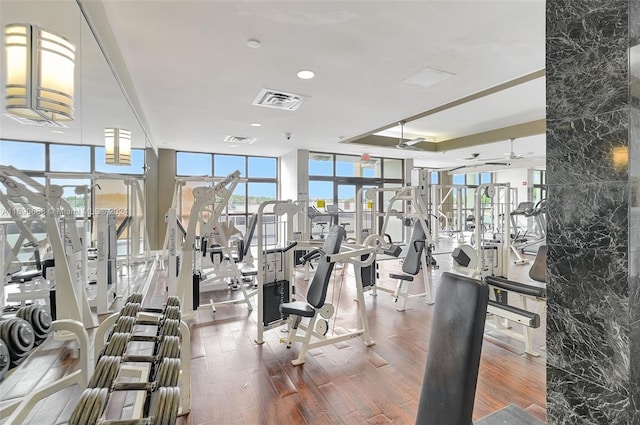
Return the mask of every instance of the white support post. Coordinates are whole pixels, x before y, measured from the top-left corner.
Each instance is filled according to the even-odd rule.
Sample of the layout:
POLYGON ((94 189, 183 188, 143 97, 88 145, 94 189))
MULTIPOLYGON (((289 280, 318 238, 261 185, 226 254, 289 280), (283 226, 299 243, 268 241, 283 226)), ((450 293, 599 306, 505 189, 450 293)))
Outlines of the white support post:
POLYGON ((168 237, 167 244, 167 259, 168 263, 167 268, 167 287, 169 296, 177 296, 177 281, 176 283, 178 268, 177 270, 178 248, 177 225, 177 213, 176 208, 170 208, 167 215, 167 233, 168 237))

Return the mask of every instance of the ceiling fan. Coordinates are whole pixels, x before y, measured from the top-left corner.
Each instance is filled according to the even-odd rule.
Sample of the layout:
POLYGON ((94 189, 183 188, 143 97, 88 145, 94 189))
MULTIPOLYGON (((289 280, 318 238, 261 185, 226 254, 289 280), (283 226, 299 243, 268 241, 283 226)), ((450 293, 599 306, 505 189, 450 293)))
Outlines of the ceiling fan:
POLYGON ((395 147, 399 149, 410 150, 420 151, 422 150, 414 146, 416 144, 426 140, 421 137, 410 140, 405 140, 404 137, 404 133, 403 133, 405 121, 400 121, 399 123, 401 131, 401 135, 398 143, 395 147))
POLYGON ((486 165, 510 165, 510 161, 524 159, 526 155, 534 154, 531 152, 524 154, 515 154, 513 144, 516 138, 510 138, 510 152, 504 153, 507 157, 506 157, 505 161, 497 162, 485 162, 486 165))

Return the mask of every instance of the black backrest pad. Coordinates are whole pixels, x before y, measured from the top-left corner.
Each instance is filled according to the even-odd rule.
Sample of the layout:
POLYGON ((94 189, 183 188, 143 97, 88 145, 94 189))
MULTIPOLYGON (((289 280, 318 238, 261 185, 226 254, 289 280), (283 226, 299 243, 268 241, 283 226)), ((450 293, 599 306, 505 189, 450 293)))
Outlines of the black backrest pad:
POLYGON ((425 370, 416 423, 422 425, 471 425, 482 343, 489 293, 488 285, 481 281, 450 273, 444 271, 437 293, 435 302, 425 370))
POLYGON ((539 249, 533 264, 529 272, 529 277, 534 280, 541 282, 546 282, 546 268, 547 246, 542 244, 539 249))
POLYGON ((247 255, 251 245, 252 239, 254 235, 257 223, 257 214, 254 214, 250 217, 246 233, 244 237, 244 244, 243 257, 247 255))
POLYGON ((408 250, 402 266, 402 271, 408 274, 415 275, 420 271, 421 258, 426 241, 426 235, 424 230, 422 227, 420 220, 415 220, 412 232, 411 239, 409 243, 408 250))
MULTIPOLYGON (((320 259, 314 276, 307 293, 307 302, 315 308, 319 308, 323 306, 325 301, 329 280, 335 264, 327 262, 323 255, 320 259)), ((338 253, 343 239, 346 234, 346 230, 342 227, 338 225, 332 225, 324 240, 322 249, 327 255, 338 253)))

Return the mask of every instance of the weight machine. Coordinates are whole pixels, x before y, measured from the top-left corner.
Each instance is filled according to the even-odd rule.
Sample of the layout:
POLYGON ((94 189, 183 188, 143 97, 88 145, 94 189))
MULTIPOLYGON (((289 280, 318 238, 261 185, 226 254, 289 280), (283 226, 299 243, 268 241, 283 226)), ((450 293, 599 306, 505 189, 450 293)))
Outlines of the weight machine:
POLYGON ((334 224, 330 229, 323 242, 322 248, 311 252, 305 256, 307 260, 319 255, 318 267, 308 290, 306 302, 298 301, 280 304, 279 310, 282 314, 288 316, 287 325, 288 336, 279 340, 290 348, 293 341, 302 343, 298 357, 291 362, 295 366, 303 364, 305 356, 308 350, 362 336, 367 347, 374 345, 374 341, 370 334, 364 297, 364 292, 361 269, 371 266, 375 260, 376 255, 389 247, 380 235, 371 235, 366 238, 363 244, 346 244, 342 242, 346 233, 343 227, 334 224), (345 264, 353 264, 356 281, 357 301, 359 305, 361 328, 341 334, 329 333, 329 320, 336 315, 339 305, 339 298, 336 306, 326 302, 327 289, 334 266, 337 262, 345 264), (301 318, 309 318, 309 323, 303 324, 301 318))
MULTIPOLYGON (((29 230, 23 221, 19 209, 13 209, 12 202, 17 201, 23 207, 29 207, 26 211, 27 222, 33 222, 36 210, 43 213, 38 220, 46 225, 48 243, 55 261, 55 281, 54 294, 51 298, 51 308, 52 316, 58 319, 69 319, 81 322, 88 329, 96 326, 84 290, 86 271, 83 267, 82 254, 83 247, 78 233, 72 208, 62 197, 63 187, 51 185, 46 188, 12 166, 0 166, 0 184, 5 188, 0 197, 2 204, 8 209, 19 228, 29 234, 29 230)), ((16 242, 19 242, 29 236, 21 235, 16 242)))
MULTIPOLYGON (((229 261, 226 276, 232 278, 238 283, 243 295, 242 299, 224 301, 210 304, 215 312, 216 305, 233 304, 245 302, 251 312, 252 308, 250 297, 256 294, 257 290, 247 291, 243 282, 244 277, 255 275, 255 271, 251 270, 241 271, 233 258, 229 242, 231 227, 219 219, 225 209, 234 190, 240 180, 240 171, 235 171, 211 187, 198 187, 193 190, 195 201, 191 208, 190 217, 181 253, 182 265, 178 273, 176 295, 183 301, 181 305, 183 316, 189 319, 193 317, 194 313, 200 306, 200 284, 203 278, 202 257, 209 253, 207 246, 203 241, 210 239, 215 240, 220 245, 219 250, 229 261)), ((173 292, 170 284, 169 293, 173 292)))
POLYGON ((259 344, 264 343, 263 335, 265 331, 280 326, 287 317, 279 310, 280 305, 295 299, 294 270, 296 262, 294 256, 297 251, 293 248, 302 242, 295 241, 295 235, 300 233, 295 231, 296 218, 303 214, 304 208, 301 204, 288 200, 264 201, 259 207, 255 217, 255 227, 257 242, 257 274, 256 278, 257 288, 257 337, 255 342, 259 344), (265 232, 268 226, 273 226, 273 232, 265 232), (268 222, 264 219, 269 216, 273 217, 273 221, 268 222), (276 239, 269 244, 268 237, 273 237, 276 239))
MULTIPOLYGON (((378 285, 375 277, 370 279, 370 284, 365 286, 372 291, 372 296, 377 296, 377 290, 391 293, 395 302, 400 301, 399 311, 404 311, 407 299, 424 297, 427 304, 432 304, 433 300, 430 279, 427 272, 430 266, 437 266, 433 250, 435 246, 430 233, 430 218, 427 205, 423 197, 419 185, 400 188, 368 188, 364 197, 358 196, 357 210, 361 212, 364 208, 360 204, 364 198, 373 203, 372 207, 374 211, 379 193, 394 192, 387 206, 380 232, 381 235, 385 235, 389 223, 392 217, 399 216, 405 225, 412 228, 408 246, 404 249, 407 254, 404 260, 403 267, 403 274, 391 274, 390 276, 398 281, 397 287, 393 289, 383 287, 378 285), (423 272, 424 293, 409 295, 409 285, 421 268, 423 272), (404 203, 404 213, 397 213, 398 209, 393 208, 400 203, 404 203)), ((385 253, 395 258, 399 256, 401 248, 394 246, 385 253)), ((357 220, 357 234, 363 232, 361 221, 357 220)), ((378 228, 377 217, 374 217, 374 228, 378 228)), ((371 275, 366 273, 365 277, 371 275)))
POLYGON ((476 190, 475 207, 474 212, 477 220, 473 237, 473 245, 462 244, 455 248, 452 254, 453 260, 453 270, 468 277, 480 279, 486 276, 493 276, 508 277, 510 258, 509 241, 502 238, 498 240, 494 236, 497 231, 504 235, 511 235, 511 223, 509 219, 498 220, 501 217, 506 218, 511 210, 510 187, 508 183, 480 184, 476 190), (485 221, 489 221, 493 224, 500 223, 502 228, 492 228, 492 232, 485 232, 490 227, 485 225, 485 221))

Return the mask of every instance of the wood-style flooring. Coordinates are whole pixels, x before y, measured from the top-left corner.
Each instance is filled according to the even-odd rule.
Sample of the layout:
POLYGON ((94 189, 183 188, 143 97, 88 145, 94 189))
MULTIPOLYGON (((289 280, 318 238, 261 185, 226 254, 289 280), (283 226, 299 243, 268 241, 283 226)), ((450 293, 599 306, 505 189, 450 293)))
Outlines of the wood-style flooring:
MULTIPOLYGON (((297 344, 288 350, 278 341, 286 335, 279 328, 266 332, 264 345, 254 344, 256 333, 255 314, 249 314, 245 305, 219 307, 215 314, 209 309, 201 309, 191 324, 192 340, 192 412, 183 419, 183 423, 196 425, 233 424, 414 424, 427 354, 432 308, 420 299, 409 300, 406 312, 398 312, 389 294, 379 291, 377 298, 365 293, 366 308, 370 329, 377 344, 367 349, 360 338, 311 350, 307 355, 305 364, 296 368, 289 363, 299 353, 297 344)), ((473 419, 477 420, 510 404, 515 404, 545 422, 546 383, 544 339, 545 320, 536 331, 534 341, 541 356, 537 358, 524 353, 524 344, 490 330, 485 334, 473 419)), ((339 268, 334 274, 327 301, 340 299, 335 330, 359 327, 358 314, 352 267, 342 278, 339 268)), ((400 270, 398 261, 380 262, 380 284, 392 287, 396 283, 388 278, 389 272, 400 270)), ((439 259, 440 269, 428 272, 437 290, 440 272, 450 269, 450 258, 442 255, 439 259)), ((528 282, 527 266, 513 266, 512 279, 528 282)), ((299 272, 296 284, 299 300, 304 293, 307 284, 299 272)), ((421 282, 419 278, 413 285, 416 292, 420 290, 421 282)))
MULTIPOLYGON (((295 344, 289 351, 279 342, 285 335, 280 328, 266 331, 264 345, 256 345, 256 312, 249 313, 246 304, 218 307, 216 314, 204 306, 190 323, 192 339, 191 389, 192 399, 191 413, 178 421, 184 425, 267 424, 414 424, 425 365, 433 306, 426 305, 421 299, 408 300, 406 312, 398 312, 389 294, 380 291, 377 298, 365 293, 366 311, 375 345, 367 349, 360 338, 311 350, 303 366, 295 367, 289 362, 297 356, 299 347, 295 344)), ((515 404, 541 420, 545 421, 545 317, 535 333, 534 343, 541 356, 536 358, 524 353, 524 344, 490 330, 485 333, 473 419, 477 420, 510 404, 515 404)), ((57 343, 42 351, 43 355, 29 360, 33 364, 24 375, 14 374, 0 385, 0 394, 4 400, 24 394, 72 369, 74 362, 70 345, 57 343)), ((338 305, 337 320, 329 325, 338 333, 346 329, 360 327, 352 269, 349 265, 343 277, 339 268, 334 272, 327 301, 338 305)), ((65 424, 81 393, 77 387, 56 394, 35 407, 28 424, 65 424)), ((145 301, 145 305, 160 306, 164 299, 164 272, 158 272, 155 286, 145 301)), ((399 261, 380 261, 380 284, 392 288, 396 283, 387 277, 389 273, 400 270, 399 261)), ((450 256, 437 256, 441 268, 427 272, 437 292, 440 273, 450 270, 450 256)), ((528 266, 512 266, 512 279, 528 282, 528 266)), ((296 280, 297 298, 303 300, 307 285, 300 270, 296 280)), ((237 292, 218 291, 201 297, 205 300, 239 296, 237 292)), ((421 292, 421 278, 416 278, 411 292, 421 292)))

